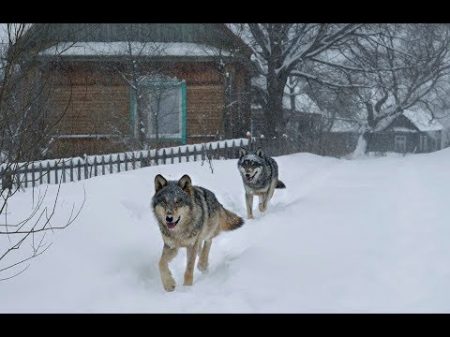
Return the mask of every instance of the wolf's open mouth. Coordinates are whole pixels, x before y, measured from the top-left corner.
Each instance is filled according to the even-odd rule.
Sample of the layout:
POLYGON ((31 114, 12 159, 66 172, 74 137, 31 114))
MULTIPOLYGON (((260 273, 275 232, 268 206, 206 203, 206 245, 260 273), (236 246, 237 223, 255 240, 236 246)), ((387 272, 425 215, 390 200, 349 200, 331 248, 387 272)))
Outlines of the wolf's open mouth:
POLYGON ((166 220, 166 224, 169 229, 173 229, 178 223, 180 219, 180 217, 178 217, 177 221, 173 222, 167 222, 166 220))

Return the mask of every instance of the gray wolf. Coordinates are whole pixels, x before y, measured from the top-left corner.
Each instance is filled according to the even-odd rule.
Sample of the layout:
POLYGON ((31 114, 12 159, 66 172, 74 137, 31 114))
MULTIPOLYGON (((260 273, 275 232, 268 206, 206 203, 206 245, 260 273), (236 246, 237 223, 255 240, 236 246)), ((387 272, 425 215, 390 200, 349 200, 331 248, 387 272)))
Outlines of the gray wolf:
POLYGON ((202 273, 208 270, 208 258, 213 238, 217 236, 220 232, 233 230, 242 226, 244 221, 241 217, 224 208, 211 191, 205 188, 192 185, 191 177, 184 175, 177 181, 167 181, 163 176, 158 174, 155 178, 155 193, 152 199, 152 208, 160 229, 164 243, 159 265, 161 280, 165 291, 171 291, 175 289, 176 283, 169 268, 169 262, 177 255, 179 248, 183 247, 187 248, 187 263, 184 278, 184 285, 193 285, 193 274, 196 257, 200 255, 197 267, 202 273))
POLYGON ((253 196, 255 195, 259 196, 259 210, 262 212, 266 211, 268 203, 272 197, 276 188, 286 188, 285 184, 278 178, 278 166, 276 162, 273 158, 266 156, 260 148, 253 152, 241 148, 239 152, 238 168, 242 178, 245 190, 245 195, 247 211, 247 217, 252 220, 253 216, 253 196))

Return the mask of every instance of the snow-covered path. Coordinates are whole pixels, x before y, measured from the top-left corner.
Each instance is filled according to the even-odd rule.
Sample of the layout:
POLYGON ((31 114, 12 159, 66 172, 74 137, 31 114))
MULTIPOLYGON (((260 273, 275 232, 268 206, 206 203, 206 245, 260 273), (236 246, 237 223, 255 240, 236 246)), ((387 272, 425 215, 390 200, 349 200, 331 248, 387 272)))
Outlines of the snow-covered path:
MULTIPOLYGON (((214 174, 210 173, 209 167, 198 162, 154 167, 64 185, 57 218, 64 219, 73 202, 79 203, 86 188, 87 202, 77 222, 67 229, 52 235, 53 246, 43 255, 34 260, 29 269, 18 277, 0 283, 0 312, 450 312, 450 220, 448 202, 450 198, 450 150, 430 154, 366 159, 348 161, 303 154, 279 157, 280 176, 287 186, 286 190, 277 190, 266 214, 255 213, 256 219, 247 221, 239 230, 223 234, 213 242, 209 274, 195 272, 193 288, 181 286, 186 255, 183 249, 171 265, 178 286, 174 293, 165 293, 160 283, 157 265, 163 243, 149 207, 155 173, 175 180, 185 173, 191 175, 193 182, 213 190, 225 206, 241 215, 245 215, 244 194, 235 160, 214 162, 214 174)), ((31 193, 23 194, 9 206, 10 213, 16 210, 26 214, 25 205, 31 201, 31 193)))

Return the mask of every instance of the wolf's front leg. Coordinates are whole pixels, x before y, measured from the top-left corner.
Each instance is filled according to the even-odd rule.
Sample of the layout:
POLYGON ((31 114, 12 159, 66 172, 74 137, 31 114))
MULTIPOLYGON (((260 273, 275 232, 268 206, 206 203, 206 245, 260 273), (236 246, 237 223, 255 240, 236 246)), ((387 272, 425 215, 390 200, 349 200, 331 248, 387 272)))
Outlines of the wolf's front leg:
POLYGON ((178 248, 171 248, 166 245, 164 245, 161 258, 159 262, 159 267, 161 280, 166 291, 172 291, 175 289, 176 283, 172 275, 168 265, 171 260, 177 255, 178 248))
POLYGON ((189 286, 193 284, 193 274, 197 252, 197 245, 193 245, 195 246, 187 247, 187 263, 185 272, 184 277, 184 285, 189 286))
POLYGON ((248 193, 246 192, 245 198, 246 198, 247 216, 248 219, 254 219, 252 211, 253 205, 253 195, 252 193, 248 193))
POLYGON ((259 201, 259 209, 261 212, 265 212, 267 209, 268 203, 271 199, 273 196, 276 184, 276 182, 272 182, 267 192, 261 195, 259 201))
POLYGON ((266 210, 267 204, 267 195, 266 193, 259 196, 259 204, 258 206, 260 211, 263 212, 266 210))
POLYGON ((204 241, 203 247, 200 254, 199 261, 197 265, 197 267, 199 270, 203 272, 207 271, 208 267, 208 260, 210 249, 212 243, 212 239, 210 239, 204 241))

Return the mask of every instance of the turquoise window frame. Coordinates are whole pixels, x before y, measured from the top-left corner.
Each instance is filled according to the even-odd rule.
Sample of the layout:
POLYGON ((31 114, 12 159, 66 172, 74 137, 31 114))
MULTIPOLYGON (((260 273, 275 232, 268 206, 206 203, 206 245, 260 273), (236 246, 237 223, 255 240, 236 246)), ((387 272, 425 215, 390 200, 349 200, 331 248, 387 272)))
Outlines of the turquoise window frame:
MULTIPOLYGON (((181 136, 178 138, 160 137, 160 141, 180 141, 183 145, 187 144, 187 89, 185 81, 169 80, 165 80, 143 79, 140 85, 143 86, 161 86, 162 84, 168 88, 175 87, 180 87, 181 93, 181 116, 180 114, 181 121, 180 125, 181 129, 180 131, 181 136)), ((129 93, 130 91, 130 131, 132 135, 137 136, 137 127, 136 123, 137 115, 137 103, 136 90, 130 86, 129 93)))

